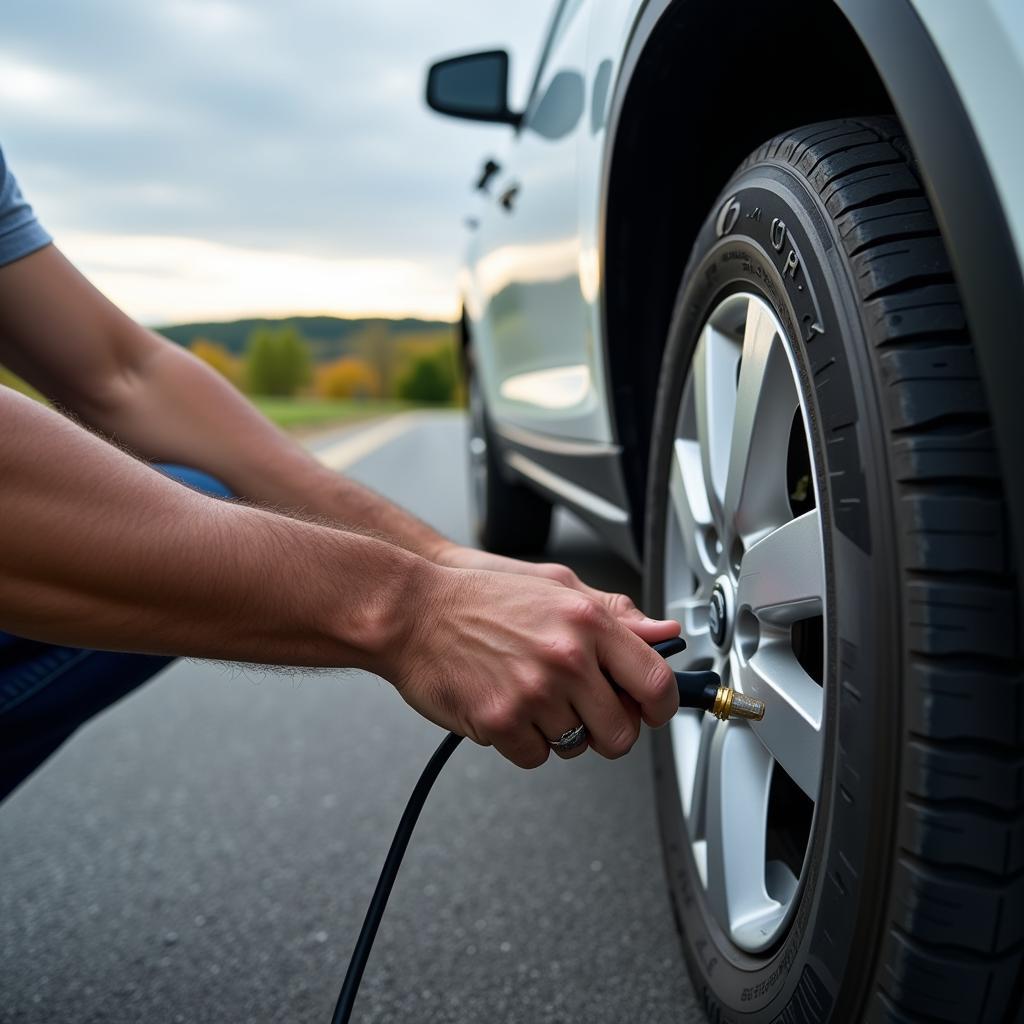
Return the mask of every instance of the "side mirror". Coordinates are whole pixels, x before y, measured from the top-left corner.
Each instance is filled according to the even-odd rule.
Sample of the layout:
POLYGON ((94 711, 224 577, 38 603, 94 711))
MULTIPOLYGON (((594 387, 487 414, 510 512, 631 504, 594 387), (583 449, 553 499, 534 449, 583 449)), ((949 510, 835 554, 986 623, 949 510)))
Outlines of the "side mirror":
POLYGON ((509 108, 507 100, 509 56, 503 49, 459 56, 435 63, 429 69, 426 88, 426 102, 430 108, 442 114, 465 119, 518 125, 521 117, 509 108))

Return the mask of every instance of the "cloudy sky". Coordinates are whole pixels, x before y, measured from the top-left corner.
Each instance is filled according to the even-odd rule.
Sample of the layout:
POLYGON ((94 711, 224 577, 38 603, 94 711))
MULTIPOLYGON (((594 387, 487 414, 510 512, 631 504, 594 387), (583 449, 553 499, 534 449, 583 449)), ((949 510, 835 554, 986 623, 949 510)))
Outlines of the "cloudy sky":
POLYGON ((439 55, 503 45, 513 51, 513 95, 524 96, 553 0, 518 0, 514 4, 472 0, 371 0, 6 0, 0 46, 0 144, 29 201, 58 244, 98 285, 134 316, 149 324, 289 312, 454 316, 454 274, 464 239, 463 216, 473 208, 469 183, 485 155, 501 151, 509 130, 444 119, 427 111, 421 99, 426 65, 439 55))

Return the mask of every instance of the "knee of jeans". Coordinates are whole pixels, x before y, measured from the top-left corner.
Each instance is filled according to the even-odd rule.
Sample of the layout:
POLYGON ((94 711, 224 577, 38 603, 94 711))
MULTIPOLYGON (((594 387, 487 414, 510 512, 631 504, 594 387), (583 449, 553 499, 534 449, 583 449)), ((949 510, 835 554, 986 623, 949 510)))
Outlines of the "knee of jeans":
POLYGON ((178 482, 215 497, 224 498, 231 498, 235 495, 225 484, 211 475, 191 467, 162 463, 153 464, 153 468, 178 482))

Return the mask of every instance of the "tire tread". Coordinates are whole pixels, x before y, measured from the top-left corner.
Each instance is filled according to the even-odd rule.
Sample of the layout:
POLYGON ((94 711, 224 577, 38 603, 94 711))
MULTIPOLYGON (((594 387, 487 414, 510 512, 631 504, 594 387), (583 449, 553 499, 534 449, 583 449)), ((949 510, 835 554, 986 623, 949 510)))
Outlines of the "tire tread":
POLYGON ((1016 629, 1019 595, 994 438, 982 382, 945 247, 903 133, 894 118, 864 118, 806 126, 765 143, 743 166, 775 160, 798 170, 818 196, 835 224, 861 304, 888 436, 904 600, 906 754, 902 768, 903 799, 881 962, 866 1015, 870 1020, 1003 1021, 1018 1015, 1024 935, 1024 688, 1021 677, 1021 642, 1016 629))

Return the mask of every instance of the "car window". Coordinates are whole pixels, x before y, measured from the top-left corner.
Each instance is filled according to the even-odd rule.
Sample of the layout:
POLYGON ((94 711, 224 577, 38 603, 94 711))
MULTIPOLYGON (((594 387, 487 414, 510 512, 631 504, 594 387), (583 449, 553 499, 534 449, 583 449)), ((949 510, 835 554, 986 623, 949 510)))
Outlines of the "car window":
POLYGON ((584 0, 563 0, 559 10, 549 38, 548 51, 553 50, 582 4, 584 0))
POLYGON ((586 0, 558 0, 548 33, 535 72, 525 108, 528 116, 536 101, 538 87, 549 57, 560 39, 570 25, 573 18, 586 0))

